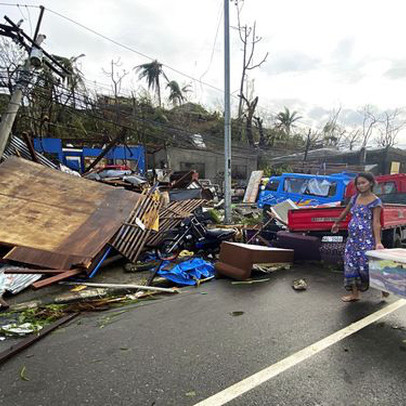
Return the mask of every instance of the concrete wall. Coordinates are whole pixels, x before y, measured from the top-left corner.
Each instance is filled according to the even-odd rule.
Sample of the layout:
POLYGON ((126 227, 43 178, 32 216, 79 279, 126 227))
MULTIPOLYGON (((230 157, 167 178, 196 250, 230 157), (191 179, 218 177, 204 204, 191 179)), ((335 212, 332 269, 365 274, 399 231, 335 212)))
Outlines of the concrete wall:
MULTIPOLYGON (((199 171, 199 167, 204 167, 204 173, 198 175, 203 178, 209 179, 213 182, 218 183, 223 179, 224 169, 224 152, 222 151, 216 152, 204 150, 176 148, 177 147, 168 147, 167 151, 168 167, 175 171, 193 169, 199 171)), ((240 172, 245 172, 245 176, 240 176, 240 181, 244 182, 248 180, 252 171, 257 170, 257 157, 255 154, 236 152, 234 151, 232 155, 232 174, 233 178, 239 178, 236 175, 236 169, 240 169, 240 172)))

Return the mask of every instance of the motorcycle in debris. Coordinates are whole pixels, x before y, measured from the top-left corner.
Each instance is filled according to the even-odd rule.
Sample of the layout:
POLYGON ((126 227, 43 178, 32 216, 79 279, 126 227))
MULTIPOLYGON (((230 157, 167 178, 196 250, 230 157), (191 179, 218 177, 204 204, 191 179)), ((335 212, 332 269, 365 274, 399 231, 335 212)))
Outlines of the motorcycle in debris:
POLYGON ((208 229, 204 223, 198 220, 197 216, 193 216, 184 220, 176 230, 169 232, 162 241, 160 245, 157 249, 157 256, 161 259, 176 258, 181 251, 184 250, 192 251, 196 254, 205 256, 218 254, 222 241, 228 241, 232 240, 235 234, 235 230, 213 229, 208 229))

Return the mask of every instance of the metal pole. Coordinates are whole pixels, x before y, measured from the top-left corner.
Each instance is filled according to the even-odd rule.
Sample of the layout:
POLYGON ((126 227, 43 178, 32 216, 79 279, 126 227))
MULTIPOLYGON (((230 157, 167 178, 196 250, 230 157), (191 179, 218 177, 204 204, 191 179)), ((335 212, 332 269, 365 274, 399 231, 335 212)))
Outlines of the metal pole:
POLYGON ((225 160, 224 183, 224 196, 225 218, 225 224, 231 224, 231 131, 230 108, 230 53, 229 30, 229 0, 224 0, 224 65, 225 73, 224 96, 224 146, 225 160))
POLYGON ((40 12, 36 27, 33 39, 35 43, 37 40, 37 39, 39 32, 42 21, 43 15, 45 10, 44 6, 40 5, 40 12))

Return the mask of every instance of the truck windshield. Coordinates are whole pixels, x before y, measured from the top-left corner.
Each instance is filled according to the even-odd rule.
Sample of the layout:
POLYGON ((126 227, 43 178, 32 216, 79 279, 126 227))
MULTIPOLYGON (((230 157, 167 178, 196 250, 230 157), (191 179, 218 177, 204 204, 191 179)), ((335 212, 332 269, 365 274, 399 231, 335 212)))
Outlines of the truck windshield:
POLYGON ((309 178, 311 179, 301 178, 286 178, 284 184, 284 191, 288 193, 293 193, 309 195, 323 197, 331 197, 335 195, 337 186, 336 182, 332 182, 325 179, 309 178))

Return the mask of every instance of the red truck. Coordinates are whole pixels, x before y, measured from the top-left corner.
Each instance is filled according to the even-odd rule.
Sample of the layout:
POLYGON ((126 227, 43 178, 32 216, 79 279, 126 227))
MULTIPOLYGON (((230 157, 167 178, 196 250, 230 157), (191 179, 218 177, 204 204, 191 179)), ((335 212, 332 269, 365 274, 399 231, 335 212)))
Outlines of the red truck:
MULTIPOLYGON (((338 234, 332 234, 330 230, 333 224, 344 209, 345 205, 356 192, 354 184, 352 181, 347 187, 343 205, 336 207, 303 208, 296 210, 290 210, 288 214, 288 223, 289 233, 285 232, 278 233, 278 246, 298 249, 298 254, 302 253, 305 259, 321 259, 333 262, 338 262, 342 259, 347 233, 347 228, 350 218, 350 214, 340 225, 340 230, 338 234)), ((374 188, 374 193, 380 197, 384 205, 381 217, 383 245, 387 248, 401 247, 406 238, 406 174, 398 174, 394 175, 384 175, 376 178, 377 184, 374 188)))

